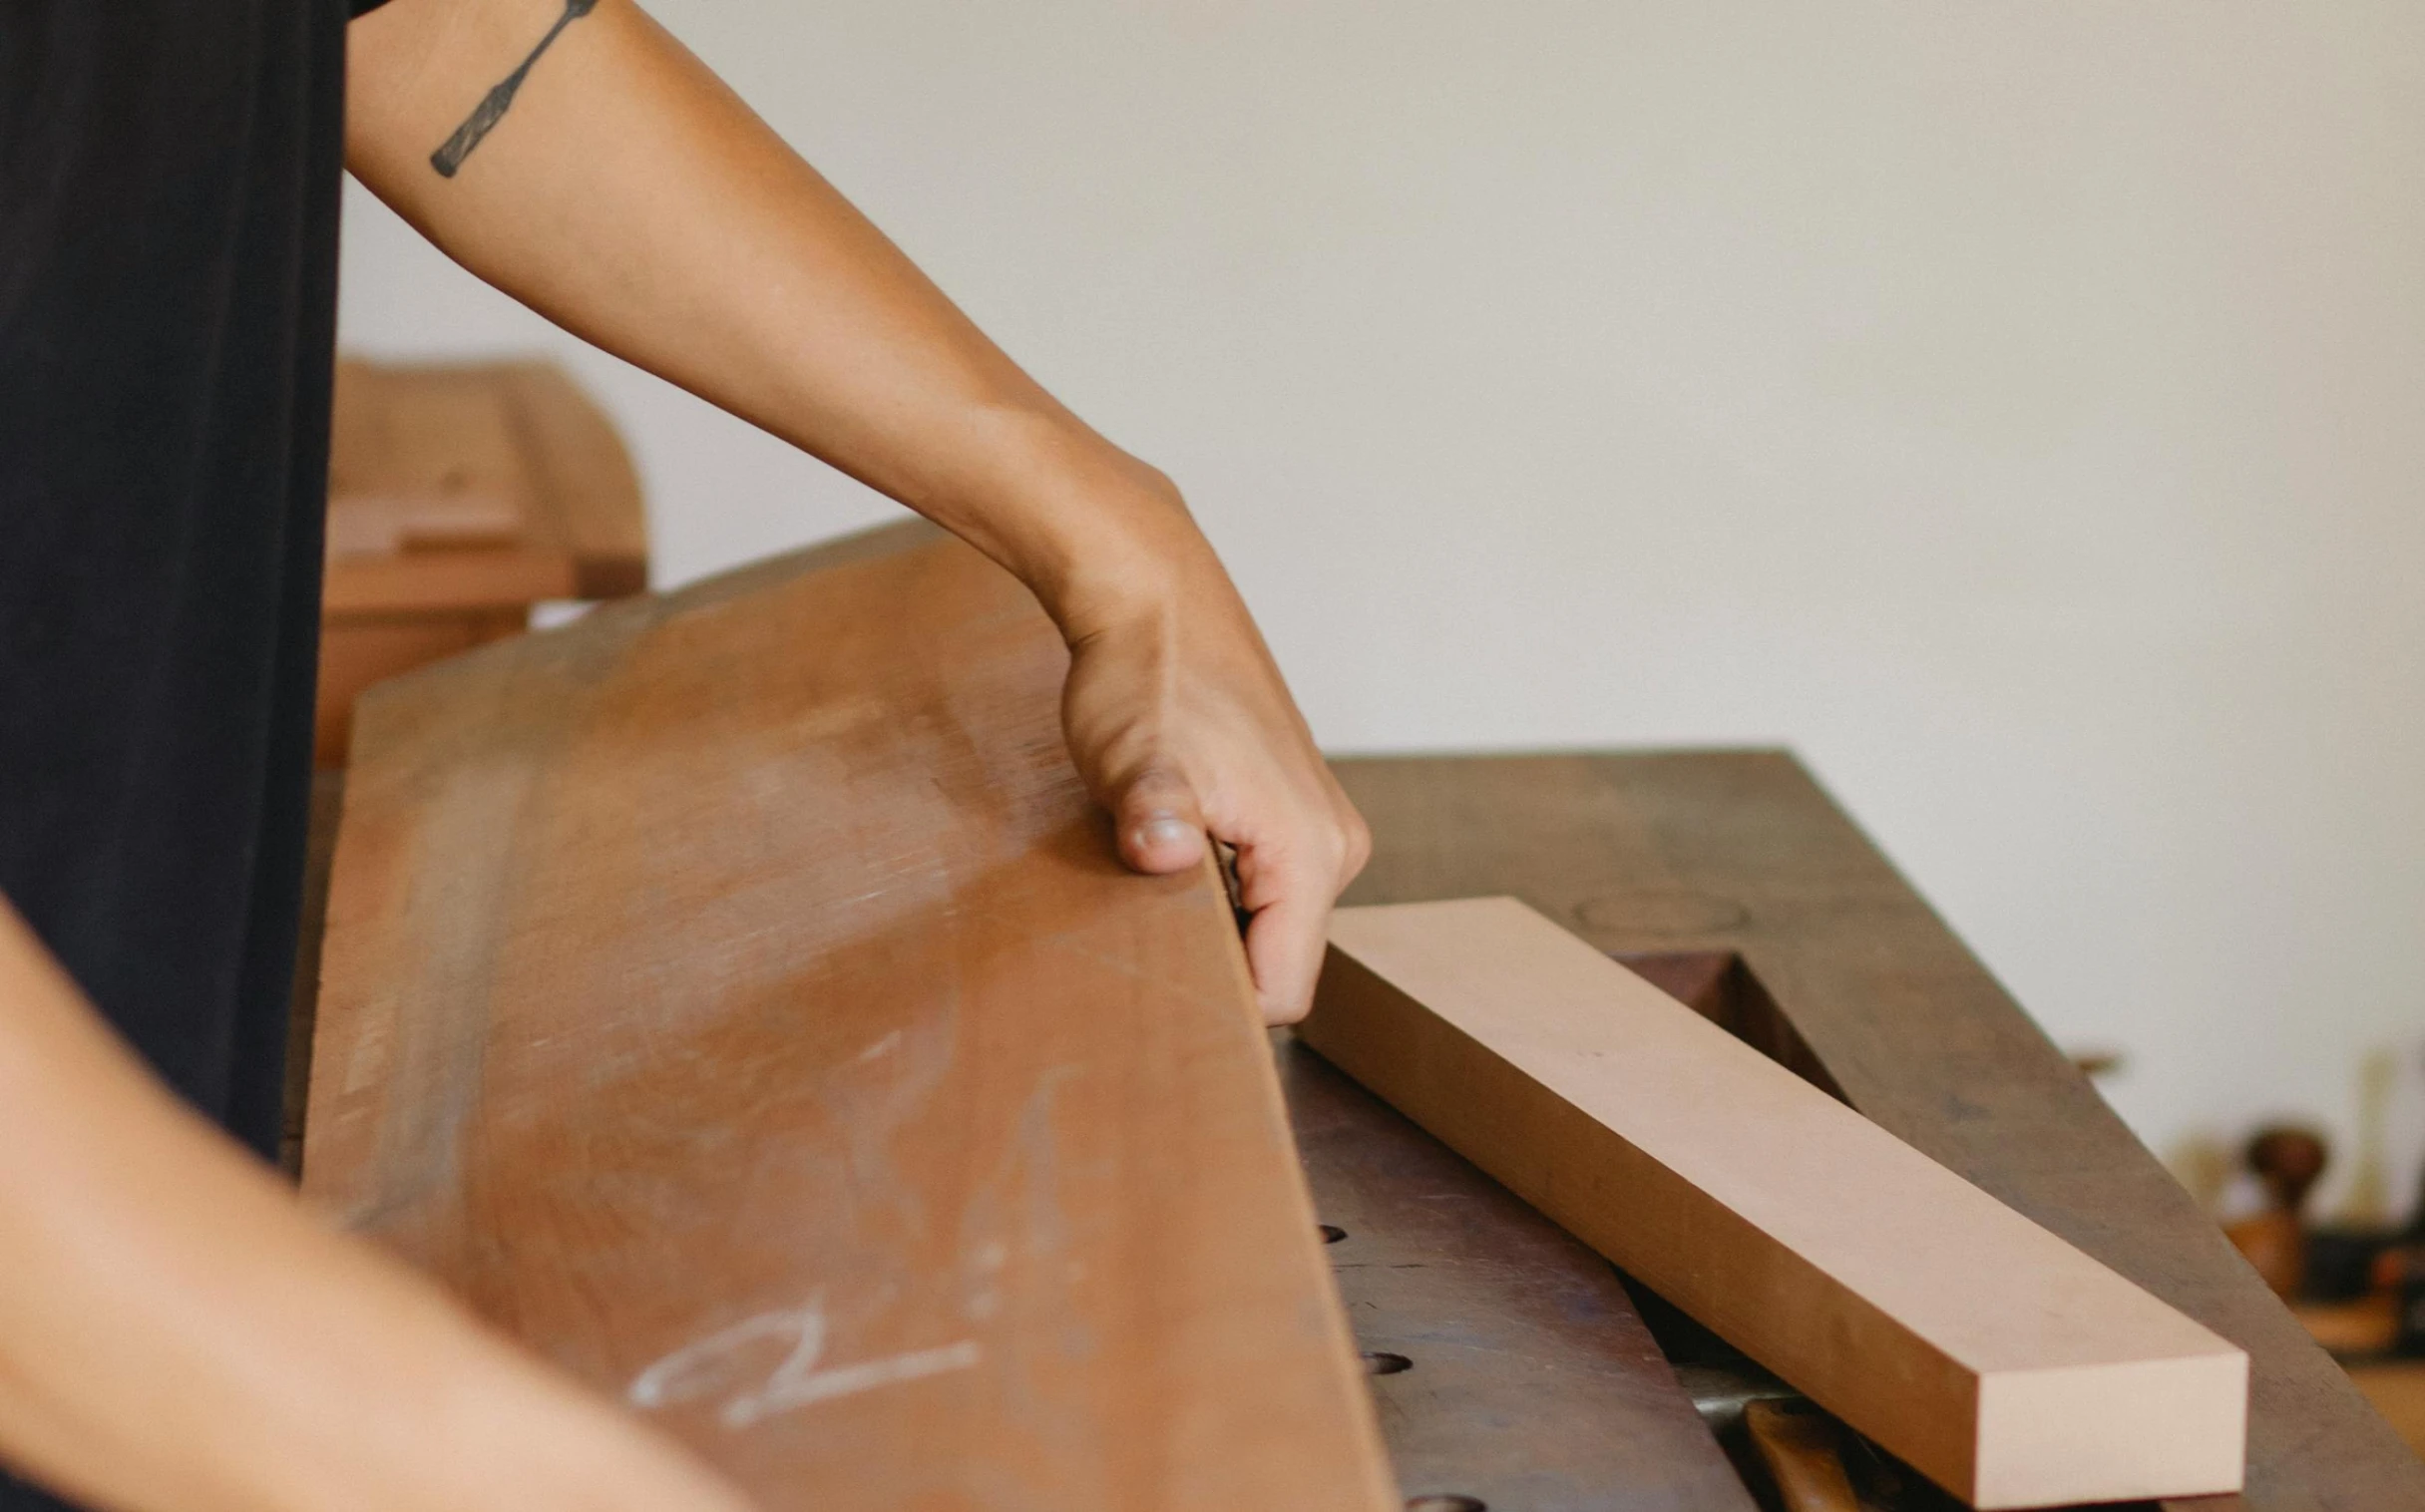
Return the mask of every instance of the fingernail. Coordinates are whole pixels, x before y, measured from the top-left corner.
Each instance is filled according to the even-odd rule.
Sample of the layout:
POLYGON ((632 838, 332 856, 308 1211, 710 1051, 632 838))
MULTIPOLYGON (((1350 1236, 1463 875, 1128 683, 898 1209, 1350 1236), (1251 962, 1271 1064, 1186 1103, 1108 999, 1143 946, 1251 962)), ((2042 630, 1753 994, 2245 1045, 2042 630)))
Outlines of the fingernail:
POLYGON ((1165 816, 1149 820, 1139 827, 1138 836, 1141 843, 1151 848, 1187 843, 1196 833, 1193 828, 1175 817, 1165 816))

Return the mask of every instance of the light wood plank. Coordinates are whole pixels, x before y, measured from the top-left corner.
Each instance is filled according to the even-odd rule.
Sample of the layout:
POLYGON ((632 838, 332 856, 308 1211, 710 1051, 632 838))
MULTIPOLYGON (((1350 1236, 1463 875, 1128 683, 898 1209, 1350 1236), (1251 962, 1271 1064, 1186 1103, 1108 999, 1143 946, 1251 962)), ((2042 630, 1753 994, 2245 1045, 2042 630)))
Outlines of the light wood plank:
POLYGON ((773 1508, 884 1512, 1042 1508, 1065 1512, 1375 1512, 1395 1504, 1361 1372, 1335 1302, 1226 901, 1213 871, 1149 880, 1123 872, 1065 757, 1056 717, 1064 650, 1020 586, 966 548, 913 529, 597 612, 571 628, 503 643, 383 685, 363 700, 331 888, 303 1182, 310 1199, 437 1275, 497 1325, 680 1435, 773 1508))
POLYGON ((2241 1481, 2247 1359, 2234 1347, 1973 1187, 1512 899, 1483 899, 1342 911, 1307 1042, 1676 1304, 1957 1495, 1986 1509, 2234 1491, 2241 1481))

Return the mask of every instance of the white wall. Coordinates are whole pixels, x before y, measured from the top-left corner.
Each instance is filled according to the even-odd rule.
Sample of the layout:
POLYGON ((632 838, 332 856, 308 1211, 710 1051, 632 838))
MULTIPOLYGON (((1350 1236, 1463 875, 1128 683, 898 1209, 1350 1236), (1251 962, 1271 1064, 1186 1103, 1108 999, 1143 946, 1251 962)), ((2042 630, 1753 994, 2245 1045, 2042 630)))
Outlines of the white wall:
MULTIPOLYGON (((1073 406, 1180 479, 1260 613, 1323 739, 1339 750, 1783 741, 1797 748, 2059 1039, 2129 1052, 2109 1095, 2159 1149, 2280 1109, 2330 1116, 2346 1136, 2361 1053, 2397 1050, 2394 1158, 2425 1144, 2425 7, 2377 0, 2318 7, 2244 0, 1842 0, 1820 7, 1724 0, 1164 0, 658 1, 657 12, 1073 406)), ((559 335, 461 274, 362 194, 349 201, 343 328, 352 346, 388 354, 544 348, 564 352, 627 427, 650 487, 663 582, 879 519, 890 508, 778 444, 559 335)))

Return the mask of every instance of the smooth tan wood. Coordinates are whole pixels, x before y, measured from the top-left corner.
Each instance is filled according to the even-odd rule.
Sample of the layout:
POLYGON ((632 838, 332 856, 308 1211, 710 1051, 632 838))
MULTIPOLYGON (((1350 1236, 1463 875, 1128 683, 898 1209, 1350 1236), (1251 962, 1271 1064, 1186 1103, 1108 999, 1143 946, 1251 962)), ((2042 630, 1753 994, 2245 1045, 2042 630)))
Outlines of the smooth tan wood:
POLYGON ((570 628, 508 641, 383 685, 364 699, 330 889, 303 1179, 310 1200, 438 1276, 495 1324, 683 1437, 772 1508, 836 1512, 1380 1512, 1395 1505, 1362 1375, 1335 1300, 1229 910, 1213 870, 1151 880, 1124 873, 1064 754, 1056 709, 1066 653, 1024 590, 966 547, 909 530, 749 570, 678 594, 606 606, 570 628))
POLYGON ((1985 1509, 2235 1491, 2241 1482, 2246 1379, 2244 1354, 1510 898, 1342 910, 1315 1012, 1300 1031, 1308 1043, 1677 1305, 1944 1487, 1985 1509))

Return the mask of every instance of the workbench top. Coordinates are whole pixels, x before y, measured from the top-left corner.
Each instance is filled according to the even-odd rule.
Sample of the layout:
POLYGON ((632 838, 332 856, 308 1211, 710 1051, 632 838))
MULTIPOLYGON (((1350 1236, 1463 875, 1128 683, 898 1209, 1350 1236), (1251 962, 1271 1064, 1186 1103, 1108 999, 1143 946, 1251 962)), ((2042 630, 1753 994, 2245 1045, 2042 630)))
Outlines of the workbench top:
MULTIPOLYGON (((2245 1349, 2252 1360, 2247 1488, 2242 1496, 2167 1503, 2170 1508, 2374 1512, 2425 1507, 2425 1467, 2231 1249, 2217 1226, 1791 755, 1778 751, 1677 751, 1624 754, 1351 759, 1336 768, 1375 832, 1374 859, 1348 904, 1511 895, 1628 962, 1847 1101, 1880 1125, 2245 1349)), ((1601 1283, 1586 1253, 1415 1130, 1318 1065, 1289 1069, 1300 1141, 1320 1201, 1357 1212, 1385 1274, 1377 1280, 1351 1252, 1338 1272, 1353 1322, 1412 1367, 1376 1381, 1384 1427, 1408 1490, 1446 1512, 1466 1495, 1498 1512, 1634 1512, 1742 1508, 1742 1487, 1716 1478, 1690 1406, 1621 1290, 1601 1283), (1409 1209, 1408 1172, 1422 1171, 1461 1218, 1444 1226, 1409 1209), (1546 1329, 1515 1301, 1528 1294, 1567 1310, 1572 1329, 1546 1329), (1385 1273, 1434 1267, 1419 1296, 1385 1273), (1573 1391, 1539 1391, 1542 1378, 1584 1381, 1573 1391)))
MULTIPOLYGON (((1375 831, 1375 860, 1346 900, 1357 905, 1497 894, 1518 897, 1846 1100, 1881 1125, 2247 1350, 2252 1364, 2247 1492, 2172 1507, 2341 1512, 2425 1508, 2425 1467, 2228 1246, 2217 1227, 1791 756, 1774 752, 1679 751, 1626 754, 1351 759, 1337 769, 1375 831)), ((1408 1364, 1372 1380, 1395 1465, 1415 1512, 1745 1512, 1753 1504, 1698 1418, 1617 1276, 1582 1246, 1282 1034, 1276 1042, 1299 1144, 1322 1216, 1341 1236, 1328 1250, 1363 1348, 1408 1364)), ((333 777, 317 796, 320 865, 337 808, 333 777)), ((317 913, 308 917, 302 982, 311 983, 317 913)), ((300 1043, 308 1043, 309 992, 299 994, 300 1043)))

